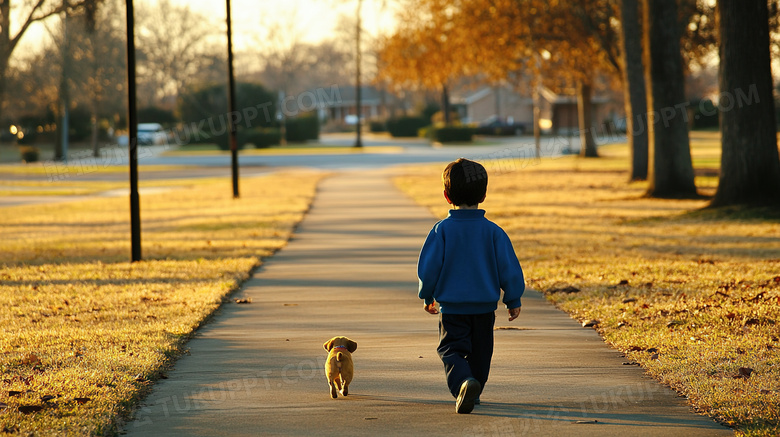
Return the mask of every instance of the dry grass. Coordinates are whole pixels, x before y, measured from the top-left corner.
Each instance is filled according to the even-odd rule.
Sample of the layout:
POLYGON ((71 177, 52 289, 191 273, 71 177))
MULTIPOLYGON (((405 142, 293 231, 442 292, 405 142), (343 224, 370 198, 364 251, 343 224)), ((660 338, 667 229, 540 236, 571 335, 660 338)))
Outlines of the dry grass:
POLYGON ((191 181, 191 187, 161 194, 141 196, 144 262, 128 264, 129 250, 128 200, 112 198, 53 205, 0 208, 0 341, 0 403, 0 429, 24 435, 102 435, 115 433, 117 421, 125 417, 152 382, 164 375, 167 367, 183 350, 184 342, 265 257, 282 247, 308 207, 321 174, 296 172, 242 180, 241 199, 232 200, 229 182, 191 181), (25 406, 37 411, 23 413, 25 406))
MULTIPOLYGON (((642 198, 645 183, 626 183, 627 153, 625 145, 605 148, 606 158, 585 160, 571 157, 549 160, 521 169, 517 162, 486 163, 491 177, 485 208, 488 216, 508 232, 527 274, 529 286, 545 292, 550 300, 578 320, 599 320, 597 328, 607 342, 644 367, 651 375, 688 397, 693 407, 734 428, 744 435, 777 435, 780 431, 780 249, 780 214, 772 211, 702 210, 706 201, 654 200, 642 198), (579 291, 571 293, 554 291, 569 286, 579 291)), ((440 175, 443 165, 414 167, 396 180, 399 187, 442 218, 448 208, 441 195, 440 175)), ((709 168, 714 154, 711 138, 694 138, 694 158, 698 170, 709 168)))

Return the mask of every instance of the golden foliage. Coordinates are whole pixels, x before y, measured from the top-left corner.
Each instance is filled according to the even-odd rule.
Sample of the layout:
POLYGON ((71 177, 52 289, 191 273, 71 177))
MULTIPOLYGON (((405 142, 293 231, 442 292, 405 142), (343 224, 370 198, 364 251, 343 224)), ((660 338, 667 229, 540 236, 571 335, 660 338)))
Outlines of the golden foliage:
MULTIPOLYGON (((625 184, 625 170, 629 165, 626 145, 607 147, 601 160, 586 160, 569 157, 537 161, 486 161, 490 179, 485 207, 488 217, 504 228, 512 239, 531 288, 547 293, 548 299, 580 321, 598 320, 597 329, 608 343, 625 353, 628 359, 642 365, 649 373, 687 397, 695 408, 750 435, 776 435, 780 430, 780 250, 780 218, 765 211, 706 211, 704 200, 655 200, 642 198, 646 183, 625 184)), ((440 178, 441 166, 418 167, 396 180, 397 185, 439 216, 446 215, 447 206, 441 196, 440 178)), ((715 145, 695 139, 692 144, 696 168, 704 170, 717 155, 715 145)))
POLYGON ((229 181, 192 180, 189 186, 161 194, 142 196, 141 211, 145 262, 129 263, 129 213, 126 199, 106 198, 55 205, 0 208, 0 333, 0 405, 0 429, 16 430, 26 435, 92 435, 113 434, 117 422, 126 416, 155 379, 162 377, 173 359, 182 353, 184 341, 260 263, 259 258, 268 256, 285 244, 292 230, 309 207, 320 173, 297 172, 242 179, 241 199, 231 198, 229 181))

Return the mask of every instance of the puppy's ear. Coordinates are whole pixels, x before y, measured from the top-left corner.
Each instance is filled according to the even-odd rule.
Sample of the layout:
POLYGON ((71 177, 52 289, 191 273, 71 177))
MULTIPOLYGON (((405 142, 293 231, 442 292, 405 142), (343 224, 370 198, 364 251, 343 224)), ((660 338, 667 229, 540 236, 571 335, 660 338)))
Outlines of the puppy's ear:
POLYGON ((330 339, 323 344, 324 349, 329 352, 331 350, 334 339, 330 339))
POLYGON ((347 348, 350 353, 355 352, 355 351, 357 348, 357 343, 351 340, 348 340, 347 343, 347 348))

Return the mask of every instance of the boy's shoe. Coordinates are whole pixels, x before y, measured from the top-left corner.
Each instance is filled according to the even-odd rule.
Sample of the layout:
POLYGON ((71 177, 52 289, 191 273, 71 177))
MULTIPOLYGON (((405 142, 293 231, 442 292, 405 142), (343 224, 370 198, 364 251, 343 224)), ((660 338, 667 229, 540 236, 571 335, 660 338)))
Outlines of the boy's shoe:
POLYGON ((475 378, 468 378, 462 383, 456 402, 456 412, 459 414, 468 414, 474 409, 475 401, 478 397, 481 391, 481 385, 475 378))

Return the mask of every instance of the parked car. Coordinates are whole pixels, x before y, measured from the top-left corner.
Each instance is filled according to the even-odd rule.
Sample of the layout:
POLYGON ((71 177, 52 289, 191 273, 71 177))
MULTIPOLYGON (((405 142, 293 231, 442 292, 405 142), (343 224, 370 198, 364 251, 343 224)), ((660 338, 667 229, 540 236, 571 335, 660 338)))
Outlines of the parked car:
POLYGON ((162 126, 158 123, 139 123, 137 129, 138 145, 162 145, 167 143, 168 141, 167 135, 162 126))
MULTIPOLYGON (((168 143, 168 136, 159 123, 139 123, 137 130, 138 145, 163 145, 168 143)), ((116 137, 118 146, 127 147, 129 143, 128 136, 126 133, 116 137)))
POLYGON ((481 135, 494 135, 503 136, 522 135, 531 128, 525 123, 516 122, 510 119, 509 120, 493 116, 478 124, 476 134, 481 135))

